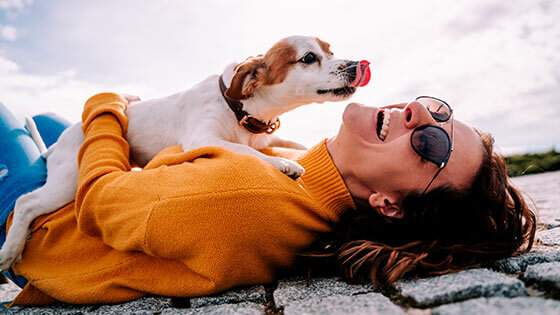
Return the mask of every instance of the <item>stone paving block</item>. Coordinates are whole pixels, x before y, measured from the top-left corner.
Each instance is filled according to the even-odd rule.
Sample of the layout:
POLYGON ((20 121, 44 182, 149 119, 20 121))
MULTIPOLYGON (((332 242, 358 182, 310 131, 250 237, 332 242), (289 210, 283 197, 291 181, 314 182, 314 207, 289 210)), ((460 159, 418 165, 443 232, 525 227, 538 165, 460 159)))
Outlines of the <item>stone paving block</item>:
POLYGON ((231 314, 250 315, 257 314, 261 315, 265 313, 265 309, 264 305, 255 303, 240 303, 238 304, 231 304, 211 305, 199 308, 191 309, 193 308, 187 309, 171 308, 165 309, 159 314, 164 315, 173 315, 182 314, 186 315, 195 314, 219 314, 226 315, 231 314))
POLYGON ((523 277, 526 280, 538 282, 560 282, 560 262, 550 262, 548 263, 544 263, 528 266, 523 277))
POLYGON ((549 263, 545 263, 529 266, 524 273, 523 278, 528 284, 537 283, 540 288, 547 291, 547 295, 560 300, 560 262, 551 262, 549 263))
POLYGON ((355 285, 349 284, 343 281, 332 278, 315 278, 311 279, 309 286, 306 286, 306 280, 302 278, 292 279, 280 280, 276 289, 273 294, 274 299, 276 306, 284 306, 291 302, 309 299, 312 298, 321 298, 336 295, 352 295, 371 292, 375 290, 375 287, 371 285, 355 285))
POLYGON ((556 315, 560 314, 560 301, 548 300, 537 297, 518 297, 514 298, 494 297, 492 298, 478 298, 459 303, 449 304, 438 307, 432 310, 432 315, 458 315, 462 314, 469 315, 473 314, 512 315, 556 315))
POLYGON ((402 280, 397 282, 394 286, 402 296, 410 300, 412 306, 428 306, 441 304, 464 300, 469 298, 499 296, 511 297, 522 296, 526 296, 527 294, 524 284, 520 280, 486 269, 479 268, 462 271, 457 273, 428 278, 411 280, 402 280))
POLYGON ((547 262, 560 261, 560 248, 551 247, 543 246, 534 246, 530 252, 514 257, 507 258, 495 261, 491 266, 495 270, 508 273, 518 273, 526 271, 527 266, 547 262))
POLYGON ((295 301, 290 303, 284 307, 284 314, 288 315, 293 314, 368 314, 372 315, 381 314, 405 314, 399 307, 394 304, 386 297, 379 293, 369 293, 350 296, 344 295, 338 295, 320 298, 313 298, 305 300, 295 301))
POLYGON ((549 230, 540 231, 536 234, 536 238, 538 242, 544 245, 551 246, 559 246, 560 244, 560 227, 556 227, 558 228, 547 229, 549 230))
POLYGON ((21 290, 18 286, 13 283, 14 282, 8 281, 10 282, 0 285, 0 303, 2 302, 6 302, 11 301, 18 295, 21 290))
POLYGON ((64 304, 60 303, 62 304, 57 304, 48 306, 36 307, 14 307, 6 309, 4 308, 0 310, 1 314, 33 315, 65 315, 90 314, 91 310, 95 310, 98 306, 84 305, 78 305, 64 304))
POLYGON ((152 315, 154 312, 158 312, 166 308, 170 307, 170 298, 162 297, 144 297, 139 299, 125 303, 118 304, 96 305, 76 305, 61 303, 49 306, 35 307, 14 307, 6 309, 0 309, 0 313, 13 314, 60 314, 64 315, 77 314, 112 314, 116 315, 125 314, 148 314, 152 315))
POLYGON ((139 314, 152 314, 156 312, 160 311, 171 306, 170 298, 166 297, 152 296, 147 297, 143 297, 129 302, 117 304, 107 305, 103 305, 90 314, 98 314, 117 315, 130 313, 139 314))
POLYGON ((554 218, 546 217, 544 218, 540 218, 538 224, 546 228, 550 229, 558 227, 560 227, 560 218, 554 218))
POLYGON ((215 305, 237 303, 243 302, 266 303, 265 289, 263 285, 256 285, 255 286, 233 289, 220 294, 209 296, 193 298, 190 299, 191 307, 196 308, 205 306, 210 305, 215 305))

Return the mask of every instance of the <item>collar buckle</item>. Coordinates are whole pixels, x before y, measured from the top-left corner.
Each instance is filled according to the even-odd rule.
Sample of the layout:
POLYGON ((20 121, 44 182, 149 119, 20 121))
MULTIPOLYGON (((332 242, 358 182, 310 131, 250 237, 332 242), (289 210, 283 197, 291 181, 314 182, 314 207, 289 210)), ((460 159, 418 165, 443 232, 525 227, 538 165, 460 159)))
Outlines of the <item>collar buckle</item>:
POLYGON ((280 120, 277 118, 274 122, 265 123, 253 116, 249 114, 245 114, 238 122, 241 127, 252 133, 264 133, 271 134, 275 132, 279 128, 280 124, 280 120))

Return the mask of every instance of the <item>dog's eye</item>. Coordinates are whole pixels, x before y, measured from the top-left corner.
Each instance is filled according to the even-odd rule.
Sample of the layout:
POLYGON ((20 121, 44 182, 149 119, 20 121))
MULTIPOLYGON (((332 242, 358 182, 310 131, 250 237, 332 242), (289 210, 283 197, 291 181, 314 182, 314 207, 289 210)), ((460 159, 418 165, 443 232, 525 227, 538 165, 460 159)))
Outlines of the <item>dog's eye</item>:
POLYGON ((307 64, 309 64, 314 63, 317 59, 317 57, 314 53, 310 52, 303 57, 298 61, 307 64))

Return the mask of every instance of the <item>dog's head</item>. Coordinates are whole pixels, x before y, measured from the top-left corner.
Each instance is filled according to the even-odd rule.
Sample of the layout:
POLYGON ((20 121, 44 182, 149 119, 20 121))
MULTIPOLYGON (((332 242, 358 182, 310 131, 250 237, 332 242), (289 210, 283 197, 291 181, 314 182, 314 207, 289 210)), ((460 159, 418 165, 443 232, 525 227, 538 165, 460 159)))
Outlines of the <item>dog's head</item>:
POLYGON ((356 91, 356 87, 367 85, 370 76, 368 62, 364 61, 359 62, 340 59, 334 57, 329 44, 315 37, 305 36, 292 36, 281 40, 275 44, 263 55, 249 58, 236 67, 229 87, 226 92, 227 96, 233 99, 242 100, 259 96, 285 103, 289 106, 328 101, 339 101, 347 99, 356 91))

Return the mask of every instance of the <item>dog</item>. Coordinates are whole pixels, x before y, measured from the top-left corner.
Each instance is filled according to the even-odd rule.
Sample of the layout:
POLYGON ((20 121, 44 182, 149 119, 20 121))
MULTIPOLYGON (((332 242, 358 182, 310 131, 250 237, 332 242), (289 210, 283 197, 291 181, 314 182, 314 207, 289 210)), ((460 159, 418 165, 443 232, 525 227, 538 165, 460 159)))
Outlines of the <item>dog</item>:
MULTIPOLYGON (((279 126, 278 116, 301 105, 329 101, 343 101, 353 95, 357 87, 366 85, 370 77, 369 62, 363 60, 359 62, 334 58, 328 43, 312 36, 291 36, 278 41, 263 55, 248 58, 240 64, 233 63, 226 67, 221 75, 213 75, 191 88, 167 97, 139 102, 129 105, 125 112, 129 120, 127 138, 130 148, 131 161, 141 167, 164 148, 179 144, 186 151, 205 146, 220 146, 235 152, 253 155, 269 163, 286 175, 296 178, 304 174, 304 169, 294 161, 262 154, 257 150, 272 146, 305 149, 300 144, 271 135, 279 126)), ((77 190, 78 172, 77 157, 79 149, 84 139, 80 123, 76 123, 65 130, 56 142, 43 155, 47 160, 47 180, 44 186, 21 196, 15 204, 12 226, 0 251, 0 269, 6 270, 19 260, 23 251, 31 222, 38 216, 49 213, 73 201, 77 190)))

